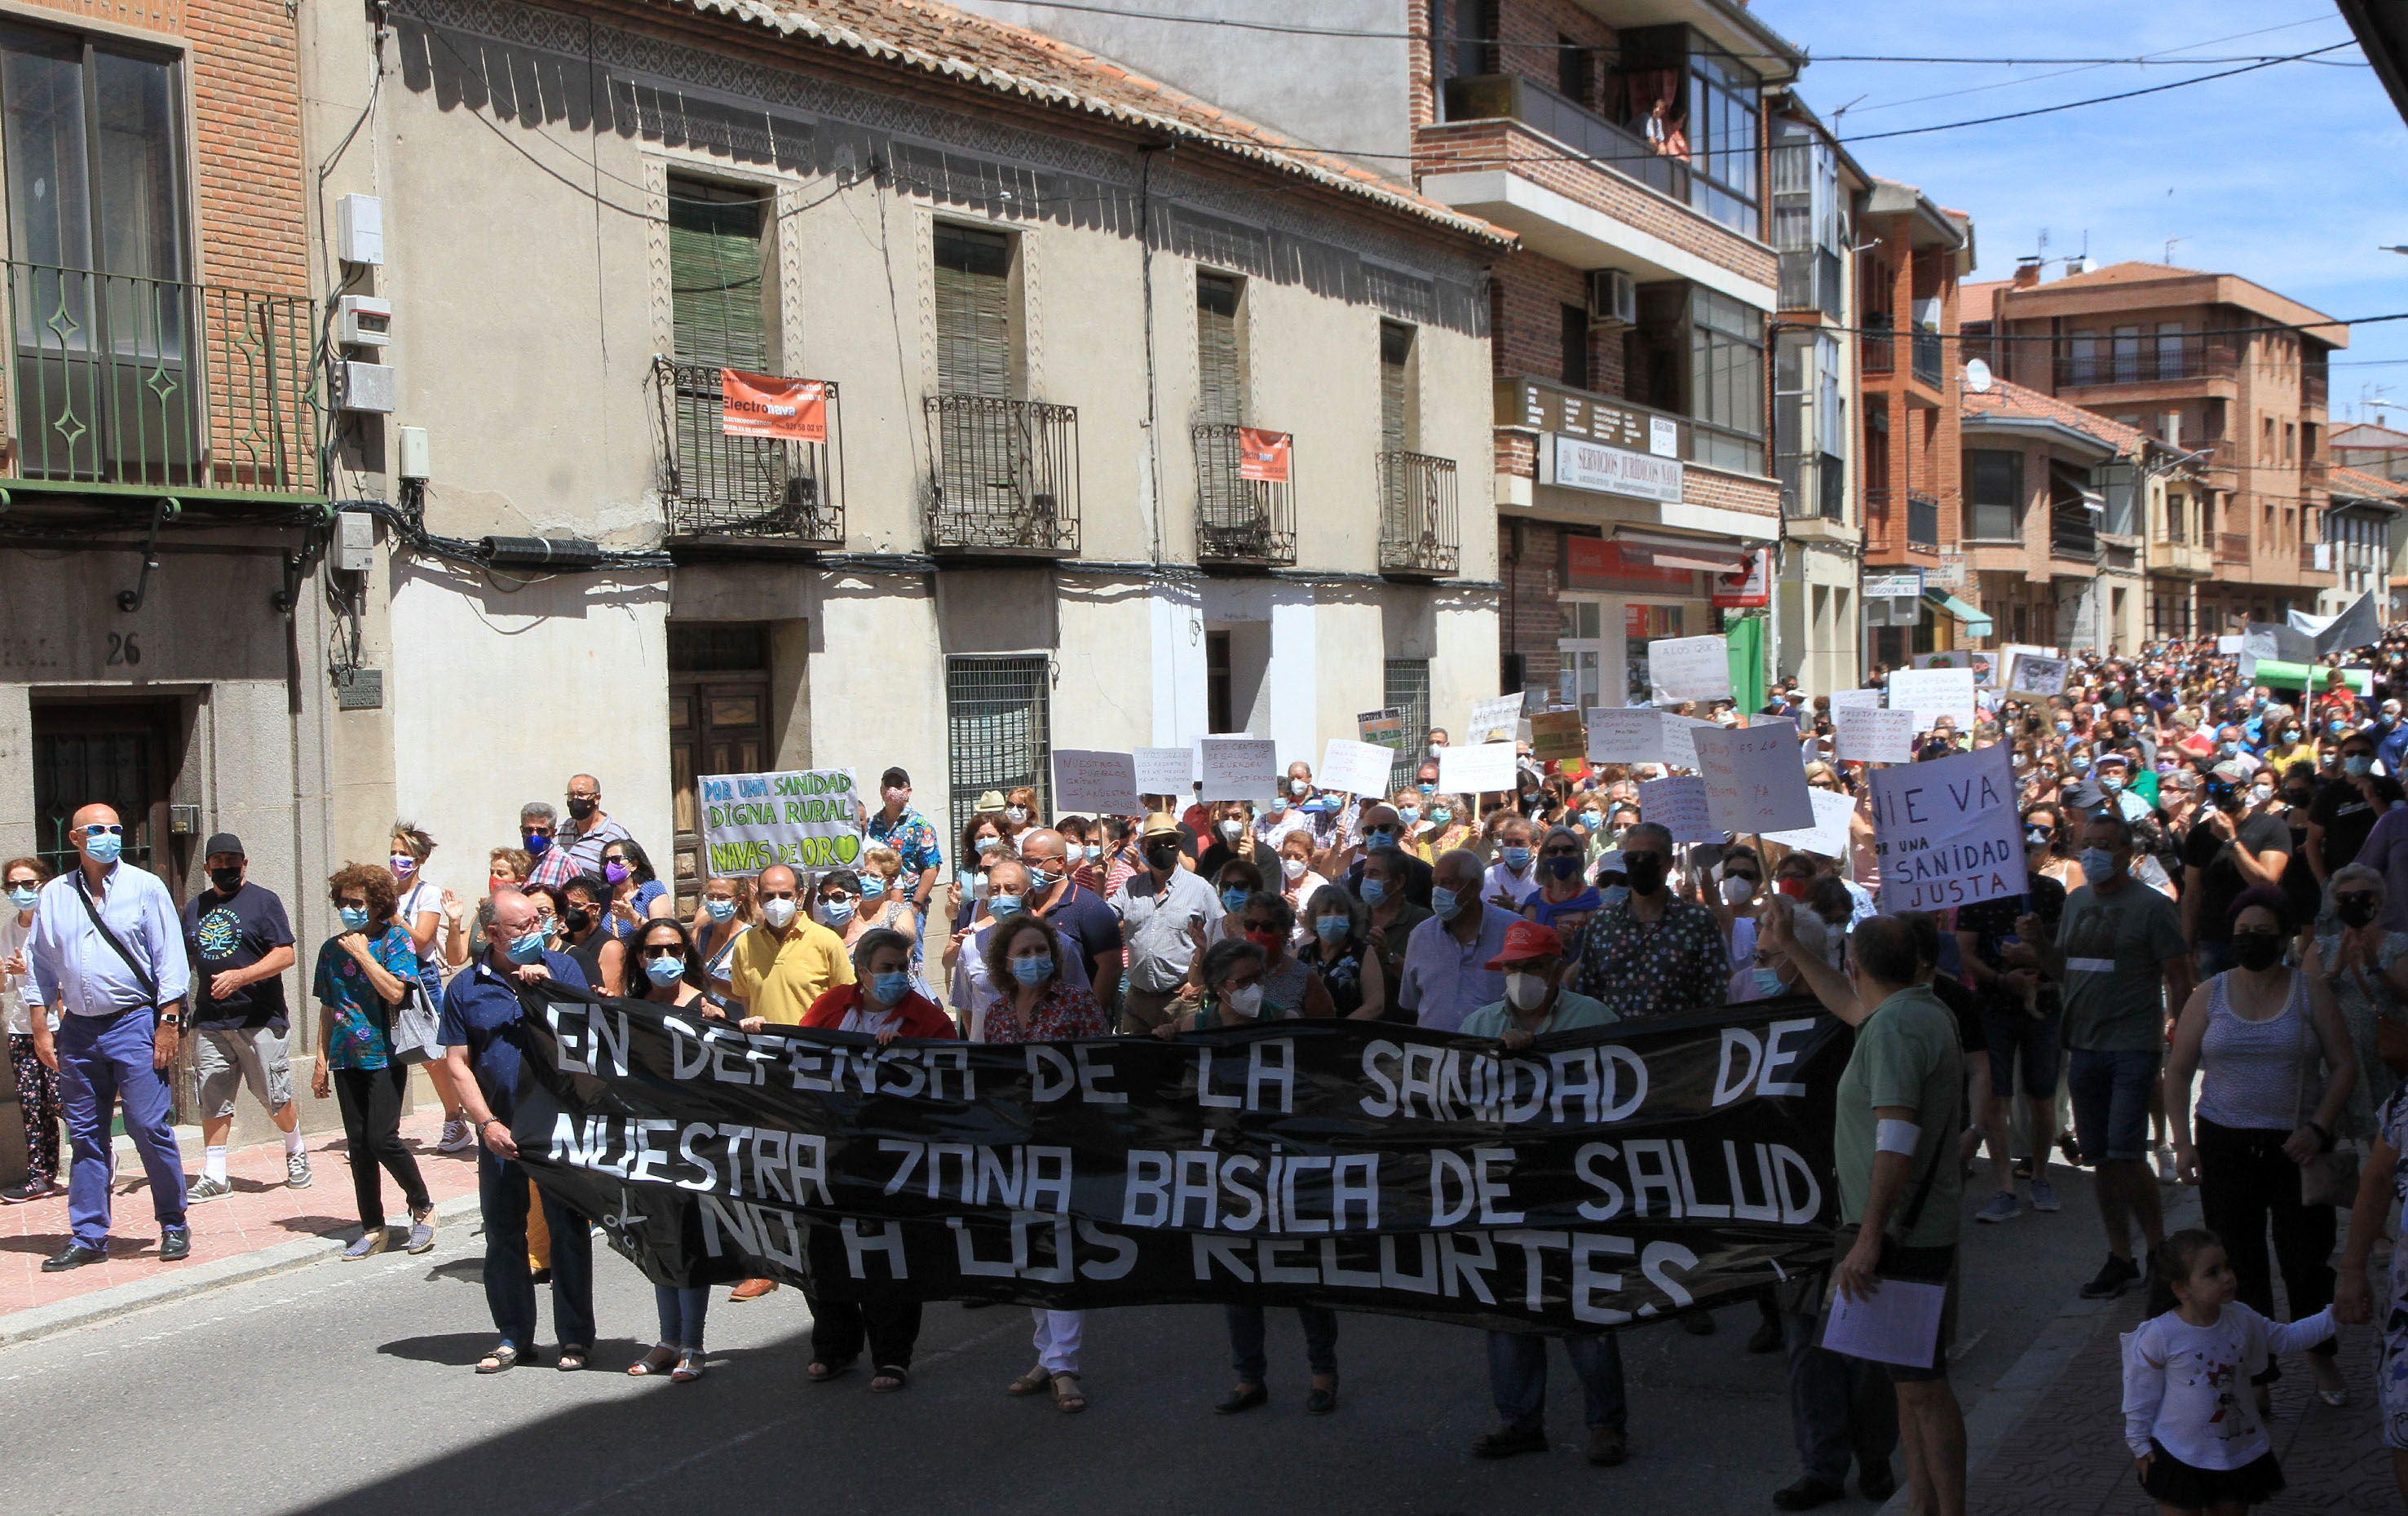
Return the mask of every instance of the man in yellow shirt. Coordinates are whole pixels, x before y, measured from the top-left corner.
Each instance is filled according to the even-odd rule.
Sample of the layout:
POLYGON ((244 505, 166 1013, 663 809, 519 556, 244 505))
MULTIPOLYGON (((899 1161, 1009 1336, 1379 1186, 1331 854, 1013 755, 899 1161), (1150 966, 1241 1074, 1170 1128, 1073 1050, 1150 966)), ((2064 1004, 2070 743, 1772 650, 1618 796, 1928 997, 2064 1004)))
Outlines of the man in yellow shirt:
POLYGON ((740 1024, 744 1031, 758 1031, 767 1024, 799 1025, 815 999, 831 986, 853 984, 856 978, 840 936, 799 913, 796 876, 789 866, 774 865, 763 871, 755 882, 762 920, 759 927, 739 937, 731 953, 730 992, 747 1011, 740 1024))

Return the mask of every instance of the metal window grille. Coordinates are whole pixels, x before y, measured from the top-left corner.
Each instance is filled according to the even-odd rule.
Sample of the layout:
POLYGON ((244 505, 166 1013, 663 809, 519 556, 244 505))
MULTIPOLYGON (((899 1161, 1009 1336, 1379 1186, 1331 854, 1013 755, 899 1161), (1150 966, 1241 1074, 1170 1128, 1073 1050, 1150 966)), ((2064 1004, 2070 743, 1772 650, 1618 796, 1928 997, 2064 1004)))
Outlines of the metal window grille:
POLYGON ((982 792, 1031 785, 1040 795, 1040 813, 1050 814, 1049 657, 1039 654, 949 657, 946 675, 951 835, 957 836, 982 792))
POLYGON ((1411 784, 1431 725, 1429 661, 1426 660, 1389 660, 1384 663, 1383 706, 1398 709, 1402 725, 1402 745, 1392 769, 1390 785, 1391 791, 1411 784))

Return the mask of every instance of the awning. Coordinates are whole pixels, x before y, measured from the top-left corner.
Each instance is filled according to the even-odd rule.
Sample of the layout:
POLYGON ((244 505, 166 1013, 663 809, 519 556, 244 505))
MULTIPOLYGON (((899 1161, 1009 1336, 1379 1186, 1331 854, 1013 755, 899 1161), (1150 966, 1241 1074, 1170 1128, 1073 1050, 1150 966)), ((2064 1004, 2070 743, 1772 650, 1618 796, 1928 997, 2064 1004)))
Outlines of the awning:
POLYGON ((1656 536, 1618 530, 1612 539, 1625 555, 1653 567, 1722 574, 1746 574, 1752 570, 1755 547, 1712 540, 1656 536))
POLYGON ((1962 625, 1966 636, 1976 638, 1991 636, 1995 630, 1991 618, 1969 604, 1942 591, 1927 591, 1925 600, 1946 612, 1962 625))

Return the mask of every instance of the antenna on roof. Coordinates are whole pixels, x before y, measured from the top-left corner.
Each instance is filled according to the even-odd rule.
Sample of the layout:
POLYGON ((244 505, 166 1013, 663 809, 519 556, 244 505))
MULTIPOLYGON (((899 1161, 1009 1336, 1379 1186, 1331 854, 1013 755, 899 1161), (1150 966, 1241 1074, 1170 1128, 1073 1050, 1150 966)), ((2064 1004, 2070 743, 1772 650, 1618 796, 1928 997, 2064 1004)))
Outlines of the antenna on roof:
POLYGON ((2165 265, 2171 265, 2175 245, 2182 240, 2189 240, 2185 236, 2171 236, 2166 239, 2164 260, 2165 265))

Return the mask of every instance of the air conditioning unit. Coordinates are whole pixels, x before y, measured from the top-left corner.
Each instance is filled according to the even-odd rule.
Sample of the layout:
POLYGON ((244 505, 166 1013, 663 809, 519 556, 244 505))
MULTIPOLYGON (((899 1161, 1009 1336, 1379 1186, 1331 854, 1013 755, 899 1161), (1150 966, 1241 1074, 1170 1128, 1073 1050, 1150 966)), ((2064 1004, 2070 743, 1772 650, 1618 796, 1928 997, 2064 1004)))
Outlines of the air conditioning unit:
POLYGON ((1593 326, 1618 328, 1635 327, 1638 322, 1638 300, 1637 282, 1631 275, 1620 269, 1603 268, 1587 271, 1588 313, 1593 326))

